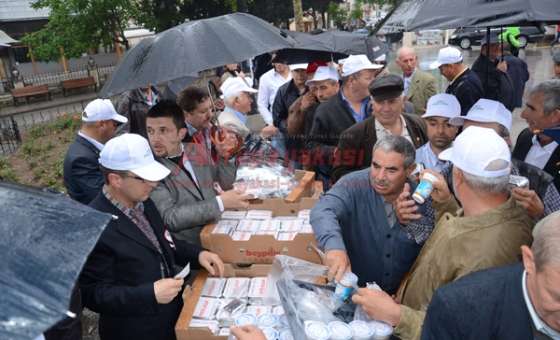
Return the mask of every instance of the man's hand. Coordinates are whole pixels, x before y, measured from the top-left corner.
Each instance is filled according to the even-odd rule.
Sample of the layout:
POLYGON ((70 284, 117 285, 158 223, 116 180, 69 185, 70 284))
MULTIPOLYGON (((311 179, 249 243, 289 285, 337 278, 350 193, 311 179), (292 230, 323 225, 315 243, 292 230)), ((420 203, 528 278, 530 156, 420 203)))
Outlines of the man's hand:
POLYGON ((311 106, 317 102, 317 99, 314 94, 310 91, 309 91, 305 94, 304 94, 301 100, 301 108, 300 106, 301 111, 304 111, 311 107, 311 106))
POLYGON ((277 133, 278 133, 278 129, 275 126, 271 125, 266 125, 261 131, 261 133, 260 133, 263 138, 267 138, 271 137, 277 133))
POLYGON ((351 270, 349 258, 348 257, 346 251, 342 250, 333 249, 326 252, 325 257, 325 265, 329 267, 328 276, 329 281, 335 280, 337 283, 341 279, 344 273, 351 270))
POLYGON ((540 198, 534 190, 524 188, 516 187, 511 190, 511 194, 518 204, 524 207, 531 218, 535 219, 540 219, 544 214, 544 204, 540 198))
POLYGON ((383 321, 395 327, 400 322, 401 314, 401 308, 399 304, 394 301, 392 297, 383 291, 364 288, 360 288, 357 293, 352 296, 352 301, 361 306, 371 319, 383 321))
POLYGON ((221 199, 225 209, 247 209, 249 206, 249 201, 252 197, 243 193, 242 191, 236 189, 232 189, 224 192, 218 196, 221 198, 221 199))
POLYGON ((183 279, 165 278, 154 282, 154 291, 157 303, 160 304, 167 304, 171 302, 177 295, 181 291, 184 280, 183 279))
POLYGON ((496 68, 504 73, 507 73, 507 67, 508 69, 507 63, 506 61, 502 61, 498 63, 496 67, 498 67, 496 68))
POLYGON ((260 329, 255 326, 251 325, 246 326, 238 327, 232 326, 230 329, 231 333, 235 336, 237 340, 266 340, 264 333, 260 329))
POLYGON ((238 138, 236 134, 230 130, 226 129, 222 129, 222 139, 217 138, 213 139, 214 144, 217 152, 220 157, 227 160, 239 149, 240 144, 238 138))
POLYGON ((411 199, 410 185, 407 183, 405 183, 402 193, 398 197, 395 202, 395 210, 397 218, 400 224, 406 225, 413 221, 420 219, 422 215, 417 213, 418 207, 413 199, 411 199))
POLYGON ((433 190, 431 196, 434 201, 440 203, 444 203, 449 201, 452 197, 452 195, 445 179, 441 174, 435 171, 431 170, 423 170, 420 179, 424 173, 429 173, 438 179, 433 183, 433 190))
POLYGON ((199 254, 198 258, 200 265, 208 271, 211 276, 217 276, 222 277, 224 274, 224 265, 222 261, 218 255, 207 251, 203 251, 199 254))

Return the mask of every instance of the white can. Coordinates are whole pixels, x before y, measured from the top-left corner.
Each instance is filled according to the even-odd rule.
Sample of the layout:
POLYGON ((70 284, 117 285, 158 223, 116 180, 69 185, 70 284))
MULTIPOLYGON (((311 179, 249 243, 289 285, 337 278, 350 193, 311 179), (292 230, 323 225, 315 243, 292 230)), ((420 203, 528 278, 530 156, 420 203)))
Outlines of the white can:
POLYGON ((373 330, 374 334, 373 340, 388 340, 390 339, 393 332, 393 327, 386 323, 379 321, 377 321, 373 320, 368 323, 370 327, 373 330))
POLYGON ((327 340, 332 336, 328 327, 324 322, 318 321, 304 321, 305 334, 309 340, 327 340))
POLYGON ((425 201, 431 194, 433 190, 433 184, 439 179, 431 173, 425 172, 423 175, 421 180, 412 196, 413 200, 422 205, 425 201))
POLYGON ((257 324, 259 328, 271 327, 274 328, 279 326, 279 321, 278 316, 271 313, 264 313, 257 318, 257 324))
POLYGON ((234 321, 235 325, 239 327, 241 326, 252 325, 256 325, 257 323, 257 319, 253 314, 245 313, 236 317, 234 321))
POLYGON ((344 301, 348 299, 352 293, 358 281, 358 277, 354 273, 350 272, 346 272, 336 286, 334 294, 339 300, 344 301))
POLYGON ((280 331, 279 340, 294 340, 293 336, 290 329, 289 328, 285 328, 280 331))
POLYGON ((277 340, 279 335, 277 331, 273 328, 269 327, 264 327, 266 328, 261 328, 261 329, 267 340, 277 340))
POLYGON ((328 325, 329 329, 331 333, 331 337, 330 340, 348 340, 352 339, 353 334, 351 329, 349 325, 341 321, 331 321, 328 325))
POLYGON ((353 336, 353 340, 371 340, 374 334, 373 331, 367 322, 360 320, 357 320, 350 322, 350 326, 352 330, 353 336))

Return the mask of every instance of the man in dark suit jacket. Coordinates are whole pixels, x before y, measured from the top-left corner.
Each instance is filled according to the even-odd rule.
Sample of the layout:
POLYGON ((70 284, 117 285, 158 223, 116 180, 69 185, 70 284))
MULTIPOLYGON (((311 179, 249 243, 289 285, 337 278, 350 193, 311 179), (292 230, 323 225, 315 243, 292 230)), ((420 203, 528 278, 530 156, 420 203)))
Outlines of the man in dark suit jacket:
POLYGON ((543 129, 554 128, 560 126, 560 80, 556 79, 542 82, 536 86, 530 91, 526 106, 520 116, 528 122, 529 127, 522 131, 518 137, 513 153, 513 157, 542 169, 554 177, 554 182, 557 189, 560 190, 560 178, 559 174, 560 168, 560 149, 557 144, 552 138, 542 134, 543 129))
POLYGON ((373 116, 345 130, 341 135, 335 155, 334 166, 331 178, 336 181, 349 172, 364 169, 371 165, 372 149, 378 139, 390 134, 397 134, 407 138, 417 149, 425 144, 428 140, 424 121, 416 114, 404 114, 403 79, 396 75, 386 75, 375 79, 370 85, 369 90, 373 100, 373 116))
POLYGON ((89 204, 99 192, 103 184, 103 177, 99 169, 98 158, 104 143, 105 143, 114 136, 118 124, 127 123, 127 118, 120 115, 116 112, 110 100, 106 99, 95 99, 86 106, 82 114, 82 126, 76 137, 75 141, 70 145, 64 160, 63 170, 64 184, 70 197, 84 204, 89 204))
POLYGON ((115 216, 106 228, 88 259, 79 281, 84 305, 99 314, 99 333, 102 340, 142 339, 149 340, 157 339, 166 340, 175 339, 174 327, 182 306, 181 296, 183 277, 177 277, 176 265, 184 265, 190 262, 197 262, 212 274, 223 275, 223 264, 218 256, 193 245, 174 239, 167 230, 154 204, 148 197, 157 183, 169 174, 169 170, 154 160, 147 139, 135 134, 123 134, 107 143, 100 155, 100 162, 106 183, 102 191, 90 205, 94 208, 115 216))
POLYGON ((534 241, 531 247, 521 246, 523 265, 519 264, 476 272, 438 289, 435 293, 427 310, 422 333, 422 340, 458 339, 463 340, 492 339, 497 340, 560 339, 560 253, 558 245, 560 241, 560 212, 555 212, 539 222, 533 230, 534 241))

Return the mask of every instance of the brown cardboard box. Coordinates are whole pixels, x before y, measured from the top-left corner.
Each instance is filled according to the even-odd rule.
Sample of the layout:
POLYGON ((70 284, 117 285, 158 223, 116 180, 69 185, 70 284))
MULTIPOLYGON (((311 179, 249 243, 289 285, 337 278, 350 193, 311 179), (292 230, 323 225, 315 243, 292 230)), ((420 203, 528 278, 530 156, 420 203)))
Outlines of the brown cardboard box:
MULTIPOLYGON (((227 337, 214 335, 208 328, 193 328, 189 327, 197 303, 201 295, 202 289, 208 275, 206 271, 201 270, 198 274, 193 282, 191 287, 188 287, 184 290, 183 297, 184 304, 175 327, 175 331, 177 340, 227 340, 227 337)), ((243 268, 226 263, 224 277, 248 277, 267 276, 272 265, 256 264, 243 268)))
MULTIPOLYGON (((311 233, 299 233, 292 241, 280 241, 270 235, 254 235, 247 241, 234 241, 229 235, 212 233, 216 224, 209 224, 203 228, 200 236, 203 247, 219 255, 224 263, 243 264, 251 264, 255 263, 268 264, 272 263, 275 255, 287 255, 302 259, 316 263, 321 263, 320 258, 313 248, 316 244, 315 236, 311 233)), ((301 210, 310 209, 319 201, 315 198, 309 198, 303 197, 298 203, 288 203, 281 199, 267 199, 251 205, 250 209, 267 210, 273 211, 273 216, 294 216, 301 210)))

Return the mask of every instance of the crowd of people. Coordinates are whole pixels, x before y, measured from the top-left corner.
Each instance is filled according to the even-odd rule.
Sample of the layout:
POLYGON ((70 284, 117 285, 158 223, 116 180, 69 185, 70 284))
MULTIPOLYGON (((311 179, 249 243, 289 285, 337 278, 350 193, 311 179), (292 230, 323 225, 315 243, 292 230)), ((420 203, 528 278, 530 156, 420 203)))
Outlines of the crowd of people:
MULTIPOLYGON (((444 46, 431 66, 450 82, 444 93, 437 93, 436 77, 419 69, 415 50, 404 46, 396 54, 396 64, 402 72, 391 75, 382 59, 370 61, 366 55, 352 55, 336 63, 319 61, 291 65, 277 56, 272 58, 272 68, 258 79, 258 85, 234 64, 228 65, 218 82, 219 98, 204 86, 187 86, 171 101, 152 85, 126 93, 115 107, 109 99, 94 99, 82 112, 82 125, 64 160, 64 183, 71 198, 114 216, 86 262, 73 296, 71 310, 78 315, 84 306, 99 314, 100 339, 174 339, 174 325, 181 310, 183 279, 175 278, 179 266, 198 264, 212 275, 221 276, 225 267, 218 255, 201 248, 200 235, 203 226, 219 219, 223 210, 248 208, 250 197, 233 188, 237 169, 247 157, 252 160, 265 154, 289 167, 313 170, 325 186, 325 193, 312 210, 310 219, 319 247, 324 250, 329 279, 337 281, 349 270, 358 275, 360 287, 375 281, 382 290, 359 289, 352 299, 372 318, 394 326, 394 335, 402 339, 560 339, 560 175, 560 147, 542 130, 560 126, 560 79, 547 80, 530 89, 521 116, 529 124, 512 145, 512 109, 521 107, 528 74, 525 62, 512 54, 502 55, 499 37, 491 36, 482 43, 481 54, 471 67, 465 64, 460 50, 444 46), (420 178, 428 173, 435 177, 433 193, 420 205, 411 198, 420 178), (247 124, 251 113, 261 114, 265 126, 258 130, 247 124), (511 186, 511 175, 527 177, 529 186, 511 186)), ((63 321, 45 333, 46 339, 80 339, 79 317, 63 321)), ((238 340, 260 340, 265 338, 256 327, 231 328, 238 340)), ((552 55, 555 65, 553 77, 560 78, 560 51, 552 55)))

